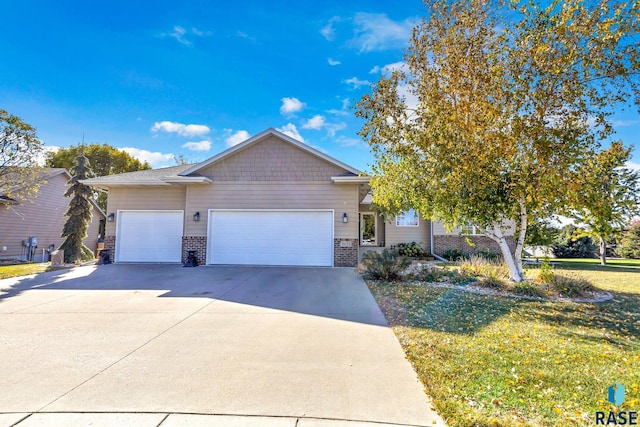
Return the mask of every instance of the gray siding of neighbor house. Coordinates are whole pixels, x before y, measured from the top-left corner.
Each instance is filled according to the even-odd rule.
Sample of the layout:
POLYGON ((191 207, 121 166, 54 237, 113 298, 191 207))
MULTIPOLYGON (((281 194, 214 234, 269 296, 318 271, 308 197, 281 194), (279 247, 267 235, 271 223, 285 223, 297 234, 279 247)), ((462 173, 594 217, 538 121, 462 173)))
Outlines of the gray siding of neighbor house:
MULTIPOLYGON (((22 241, 33 235, 38 238, 38 247, 36 251, 37 259, 41 259, 42 249, 46 249, 52 244, 57 248, 64 240, 61 236, 62 229, 66 219, 64 215, 66 211, 70 198, 64 197, 68 176, 63 173, 49 178, 46 183, 41 185, 37 194, 19 205, 0 205, 0 249, 4 246, 8 247, 6 251, 0 251, 0 258, 15 258, 20 256, 22 252, 22 241)), ((83 242, 94 252, 97 246, 99 223, 101 215, 97 209, 93 208, 93 219, 88 229, 88 236, 83 242)))

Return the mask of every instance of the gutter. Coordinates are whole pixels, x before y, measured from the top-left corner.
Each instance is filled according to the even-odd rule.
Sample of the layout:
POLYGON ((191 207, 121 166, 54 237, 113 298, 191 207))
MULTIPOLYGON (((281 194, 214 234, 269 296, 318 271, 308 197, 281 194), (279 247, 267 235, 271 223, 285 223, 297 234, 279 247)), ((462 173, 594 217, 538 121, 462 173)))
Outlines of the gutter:
POLYGON ((435 254, 433 250, 434 246, 433 226, 433 222, 434 221, 430 220, 430 248, 431 256, 438 260, 445 262, 449 262, 449 261, 435 254))

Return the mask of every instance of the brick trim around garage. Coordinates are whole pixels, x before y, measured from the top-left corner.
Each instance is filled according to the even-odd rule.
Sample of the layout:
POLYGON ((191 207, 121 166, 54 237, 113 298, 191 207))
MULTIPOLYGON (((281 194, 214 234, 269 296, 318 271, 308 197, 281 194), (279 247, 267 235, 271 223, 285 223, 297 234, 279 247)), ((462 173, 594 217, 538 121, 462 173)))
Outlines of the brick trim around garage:
POLYGON ((187 251, 196 250, 196 255, 199 265, 206 265, 206 258, 207 236, 182 236, 182 261, 183 265, 186 262, 188 254, 187 251))
POLYGON ((357 265, 358 259, 358 239, 334 239, 334 267, 353 267, 357 265))

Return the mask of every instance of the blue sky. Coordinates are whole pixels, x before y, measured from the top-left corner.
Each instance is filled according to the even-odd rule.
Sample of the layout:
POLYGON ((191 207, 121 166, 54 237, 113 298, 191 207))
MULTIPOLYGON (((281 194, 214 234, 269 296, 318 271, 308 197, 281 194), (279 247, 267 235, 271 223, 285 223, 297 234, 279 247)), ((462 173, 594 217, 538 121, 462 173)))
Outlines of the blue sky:
MULTIPOLYGON (((323 2, 238 0, 231 2, 202 1, 170 2, 165 0, 92 2, 24 0, 5 2, 2 7, 3 24, 0 28, 0 107, 34 125, 47 147, 66 147, 82 141, 112 144, 158 167, 174 165, 174 156, 181 155, 191 161, 201 161, 269 127, 277 128, 359 169, 367 171, 374 158, 357 134, 362 124, 354 115, 352 106, 380 76, 380 69, 400 61, 412 26, 425 12, 420 0, 378 1, 346 1, 328 0, 323 2)), ((617 138, 637 146, 640 133, 640 117, 633 109, 616 117, 617 138)), ((639 149, 634 150, 633 166, 640 166, 639 149)))

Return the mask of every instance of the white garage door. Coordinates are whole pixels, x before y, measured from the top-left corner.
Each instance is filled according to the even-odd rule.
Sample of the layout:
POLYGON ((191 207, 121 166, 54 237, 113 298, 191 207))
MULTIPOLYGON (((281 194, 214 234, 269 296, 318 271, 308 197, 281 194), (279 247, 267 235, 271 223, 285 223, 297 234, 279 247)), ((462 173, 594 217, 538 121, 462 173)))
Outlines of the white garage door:
POLYGON ((116 249, 115 262, 181 262, 183 227, 183 211, 119 211, 117 220, 116 249))
POLYGON ((322 266, 333 266, 333 211, 235 211, 213 210, 209 212, 209 231, 207 255, 209 264, 279 265, 322 266))

